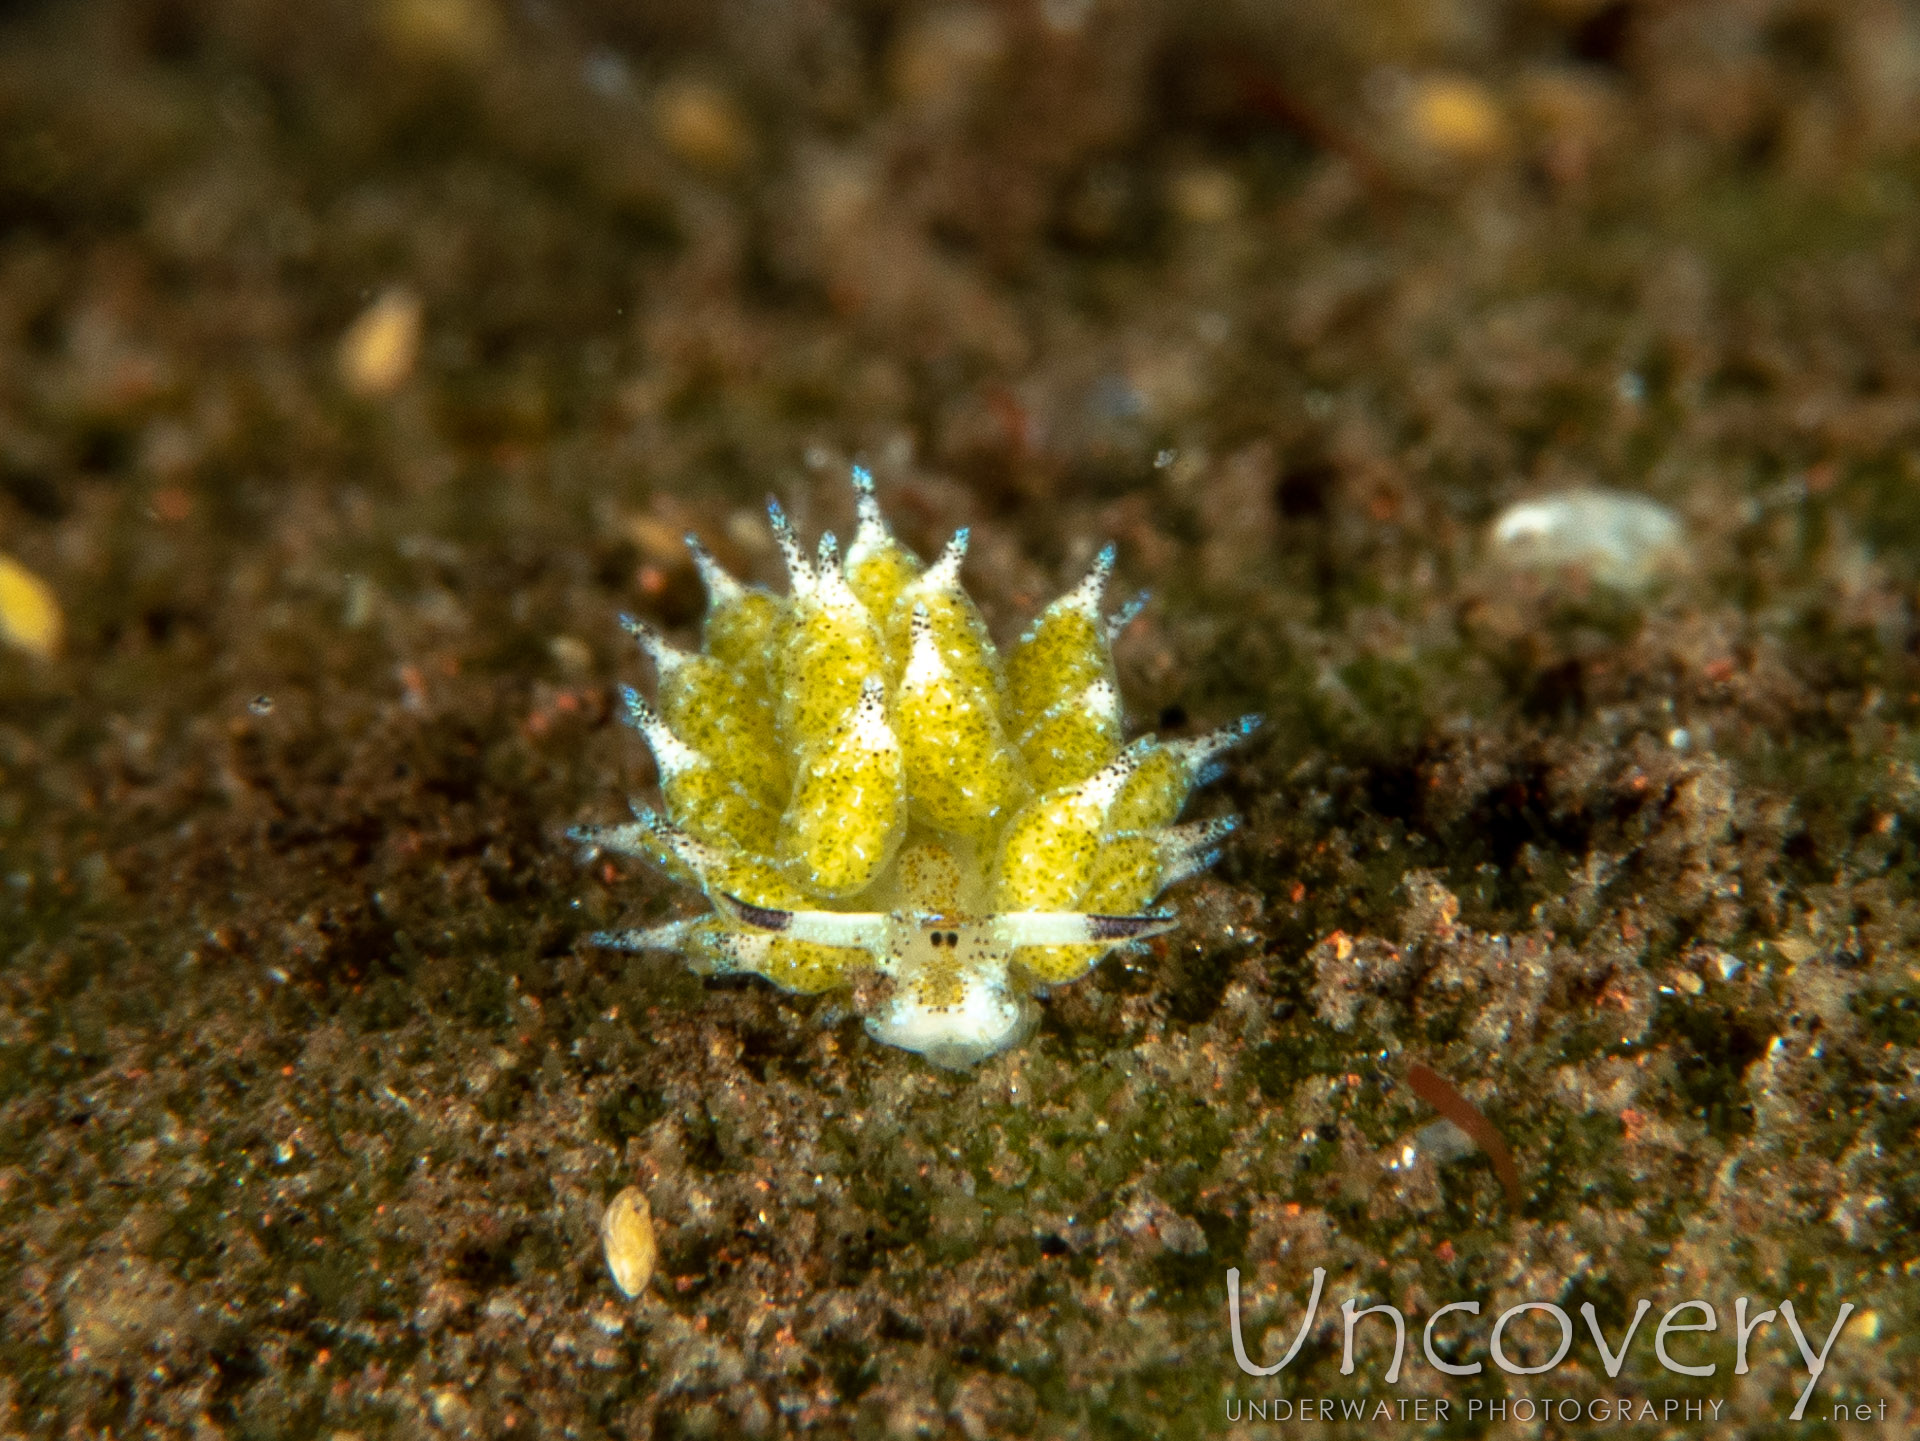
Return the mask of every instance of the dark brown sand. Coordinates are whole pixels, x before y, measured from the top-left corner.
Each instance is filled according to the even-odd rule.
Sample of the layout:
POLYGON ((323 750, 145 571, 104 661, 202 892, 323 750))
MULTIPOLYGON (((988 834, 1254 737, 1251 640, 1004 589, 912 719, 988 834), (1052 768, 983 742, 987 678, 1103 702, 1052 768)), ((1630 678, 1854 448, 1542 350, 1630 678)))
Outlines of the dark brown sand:
MULTIPOLYGON (((1893 0, 1544 0, 657 4, 484 0, 17 0, 0 10, 0 550, 50 586, 66 622, 58 657, 0 649, 0 1433, 54 1437, 1205 1436, 1249 1398, 1408 1398, 1407 1420, 1309 1434, 1479 1434, 1469 1399, 1619 1397, 1720 1403, 1721 1434, 1817 1436, 1842 1399, 1911 1426, 1920 1385, 1920 960, 1920 20, 1893 0), (627 609, 687 637, 701 600, 678 537, 692 528, 738 573, 778 579, 759 505, 776 491, 811 534, 848 523, 850 459, 869 461, 902 535, 924 553, 971 524, 970 585, 1005 636, 1109 538, 1154 603, 1120 647, 1132 722, 1185 734, 1261 709, 1270 722, 1197 807, 1247 818, 1216 873, 1176 894, 1184 928, 1054 996, 1032 1044, 958 1076, 868 1041, 847 997, 799 999, 589 947, 588 932, 691 911, 689 894, 630 865, 581 864, 565 828, 617 817, 653 776, 612 702, 645 668, 613 623, 627 609), (1488 527, 1513 500, 1595 484, 1650 495, 1677 513, 1686 540, 1644 588, 1609 588, 1597 564, 1516 572, 1489 558, 1488 527), (1489 1319, 1519 1301, 1594 1302, 1614 1343, 1640 1297, 1655 1305, 1611 1381, 1585 1335, 1550 1375, 1444 1377, 1419 1356, 1425 1314, 1477 1299, 1454 1359, 1485 1359, 1489 1319), (1516 1208, 1483 1155, 1448 1149, 1403 1077, 1416 1057, 1456 1086, 1504 1136, 1521 1177, 1516 1208), (1857 1307, 1805 1414, 1786 1421, 1807 1369, 1777 1323, 1734 1375, 1733 1300, 1793 1301, 1817 1348, 1843 1301, 1857 1307), (661 1249, 651 1292, 623 1299, 600 1255, 600 1211, 626 1185, 648 1195, 661 1249), (1329 1273, 1317 1330, 1284 1376, 1256 1383, 1235 1368, 1225 1322, 1226 1269, 1241 1269, 1253 1356, 1283 1354, 1314 1267, 1329 1273), (1341 1376, 1340 1301, 1408 1312, 1410 1362, 1394 1387, 1380 1317, 1341 1376), (1666 1340, 1696 1379, 1654 1359, 1658 1318, 1696 1296, 1719 1308, 1720 1331, 1666 1340), (1447 1424, 1414 1419, 1413 1398, 1452 1400, 1447 1424), (349 329, 385 295, 385 335, 349 329)), ((1543 1363, 1556 1333, 1538 1315, 1508 1327, 1508 1356, 1543 1363)))

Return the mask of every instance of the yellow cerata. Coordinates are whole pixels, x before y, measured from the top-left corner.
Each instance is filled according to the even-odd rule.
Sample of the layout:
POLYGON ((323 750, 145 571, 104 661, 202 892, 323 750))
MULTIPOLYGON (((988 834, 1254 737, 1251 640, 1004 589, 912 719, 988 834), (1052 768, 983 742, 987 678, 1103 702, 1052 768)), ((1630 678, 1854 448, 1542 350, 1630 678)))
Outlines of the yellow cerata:
POLYGON ((1102 614, 1115 552, 1105 547, 1085 579, 1042 611, 1003 657, 959 580, 969 534, 962 529, 930 567, 897 542, 882 517, 868 472, 854 469, 859 525, 844 557, 829 532, 809 562, 776 502, 769 511, 791 582, 785 597, 734 580, 690 537, 687 542, 709 592, 701 652, 677 650, 643 622, 622 618, 658 671, 656 701, 624 689, 625 716, 652 748, 666 813, 635 803, 633 822, 569 832, 590 849, 644 858, 705 892, 711 912, 648 929, 595 934, 606 948, 678 950, 702 974, 752 972, 793 993, 827 992, 876 969, 893 983, 865 1025, 873 1038, 963 1068, 1024 1040, 1037 1020, 1036 996, 1085 974, 1110 950, 1173 928, 1173 912, 1150 908, 1165 888, 1212 865, 1234 818, 1174 825, 1191 792, 1218 772, 1217 757, 1258 726, 1257 716, 1189 741, 1126 740, 1111 645, 1140 603, 1102 614))

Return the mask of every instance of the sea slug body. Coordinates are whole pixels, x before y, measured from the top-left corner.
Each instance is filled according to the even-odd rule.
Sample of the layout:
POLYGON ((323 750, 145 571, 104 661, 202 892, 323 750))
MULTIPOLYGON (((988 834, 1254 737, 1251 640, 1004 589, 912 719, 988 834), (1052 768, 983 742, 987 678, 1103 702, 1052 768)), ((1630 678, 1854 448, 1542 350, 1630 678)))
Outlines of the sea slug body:
POLYGON ((648 859, 705 892, 711 913, 648 929, 596 934, 594 943, 612 948, 677 950, 701 973, 752 972, 793 993, 827 992, 875 969, 892 979, 892 991, 865 1023, 871 1036, 951 1068, 970 1065, 1022 1041, 1037 1019, 1034 997, 1084 975, 1109 951, 1173 928, 1173 911, 1151 908, 1164 889, 1211 866, 1234 819, 1174 824, 1192 791, 1216 775, 1218 756, 1256 729, 1256 716, 1190 741, 1126 740, 1110 642, 1139 609, 1101 612, 1115 554, 1104 548, 1086 578, 1041 612, 1003 658, 959 579, 969 534, 963 529, 929 567, 895 540, 881 515, 869 474, 854 469, 859 524, 844 557, 831 533, 808 558, 776 503, 769 511, 791 584, 784 598, 734 580, 690 537, 709 600, 700 653, 680 651, 642 622, 622 619, 656 667, 656 701, 624 690, 625 716, 652 748, 666 813, 635 805, 633 822, 570 831, 586 848, 648 859))

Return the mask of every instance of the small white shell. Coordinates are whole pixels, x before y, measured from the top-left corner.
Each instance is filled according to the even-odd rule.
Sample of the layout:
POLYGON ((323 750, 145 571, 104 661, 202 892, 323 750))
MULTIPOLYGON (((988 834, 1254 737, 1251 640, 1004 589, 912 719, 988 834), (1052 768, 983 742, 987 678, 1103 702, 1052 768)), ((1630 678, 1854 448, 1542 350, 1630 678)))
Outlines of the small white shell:
POLYGON ((1495 559, 1511 565, 1550 570, 1574 566, 1585 570, 1596 583, 1627 591, 1644 589, 1664 570, 1676 566, 1684 557, 1682 523, 1672 510, 1644 496, 1600 489, 1572 489, 1510 505, 1495 521, 1490 535, 1495 559))
POLYGON ((655 1268, 657 1248, 649 1202, 638 1187, 628 1187, 617 1194, 608 1206, 602 1220, 602 1236, 608 1268, 616 1285, 629 1298, 637 1297, 645 1288, 655 1268))
POLYGON ((424 311, 420 298, 408 290, 397 288, 384 292, 351 324, 341 341, 336 360, 343 384, 356 395, 374 399, 397 391, 413 372, 420 350, 424 311))

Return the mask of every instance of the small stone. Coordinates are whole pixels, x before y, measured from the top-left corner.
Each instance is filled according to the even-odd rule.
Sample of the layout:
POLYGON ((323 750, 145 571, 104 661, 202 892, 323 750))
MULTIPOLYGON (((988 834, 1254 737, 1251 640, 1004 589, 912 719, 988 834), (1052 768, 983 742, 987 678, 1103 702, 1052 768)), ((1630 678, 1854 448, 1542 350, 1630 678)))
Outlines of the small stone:
POLYGON ((1430 1156, 1438 1166, 1449 1164, 1479 1153, 1478 1147, 1471 1137, 1451 1120, 1441 1117, 1416 1131, 1414 1144, 1417 1151, 1430 1156))
POLYGON ((657 1247, 648 1200, 638 1187, 628 1187, 615 1196, 605 1212, 602 1223, 602 1236, 609 1270, 617 1286, 629 1298, 637 1297, 645 1288, 654 1271, 657 1247))
POLYGON ((0 638, 48 660, 59 652, 64 629, 62 612, 51 588, 35 574, 9 557, 0 554, 0 638))
POLYGON ((504 40, 504 26, 491 0, 389 0, 382 15, 387 38, 395 51, 424 61, 480 66, 498 57, 504 40))
POLYGON ((1684 531, 1676 513, 1645 496, 1596 488, 1567 490, 1512 505, 1497 518, 1491 530, 1492 553, 1501 563, 1540 570, 1581 569, 1596 583, 1624 591, 1645 590, 1662 572, 1677 568, 1684 559, 1684 531))
POLYGON ((355 320, 343 337, 338 354, 338 368, 343 383, 352 393, 369 398, 390 395, 410 377, 418 358, 424 310, 418 297, 402 287, 387 290, 355 320))
POLYGON ((459 1389, 449 1386, 435 1389, 429 1397, 429 1412, 434 1422, 442 1429, 455 1434, 468 1434, 473 1427, 474 1417, 473 1408, 459 1389))
POLYGON ((1557 182, 1575 181, 1585 175, 1596 157, 1625 131, 1619 113, 1623 103, 1610 84, 1589 66, 1563 65, 1535 69, 1521 78, 1516 99, 1518 126, 1549 178, 1557 182))
POLYGON ((594 658, 591 648, 583 641, 571 635, 561 634, 551 637, 548 643, 549 654, 560 668, 571 673, 582 674, 591 670, 594 658))
POLYGON ((656 515, 641 513, 629 516, 625 524, 626 531, 645 559, 655 564, 676 568, 685 565, 685 528, 672 524, 656 515))
POLYGON ((963 108, 979 90, 1006 53, 1007 39, 1000 16, 988 7, 963 4, 928 9, 902 30, 889 55, 888 76, 893 93, 906 107, 926 115, 948 115, 963 108))
POLYGON ((732 96, 720 86, 699 78, 683 77, 667 81, 659 90, 653 106, 655 124, 662 142, 677 159, 709 174, 726 175, 739 171, 752 156, 753 140, 749 122, 732 96))
POLYGON ((1413 138, 1425 148, 1451 159, 1466 161, 1484 159, 1505 147, 1506 121, 1488 88, 1468 78, 1455 76, 1427 76, 1412 82, 1406 118, 1413 138))
POLYGON ((1177 172, 1168 183, 1167 196, 1171 208, 1183 220, 1194 225, 1216 225, 1232 219, 1240 212, 1243 198, 1239 182, 1231 171, 1221 166, 1201 164, 1188 167, 1177 172))
POLYGON ((188 1361, 198 1353, 208 1334, 208 1318, 187 1288, 161 1266, 135 1255, 97 1256, 81 1264, 68 1279, 66 1304, 66 1353, 70 1363, 108 1375, 141 1369, 142 1358, 188 1361))

